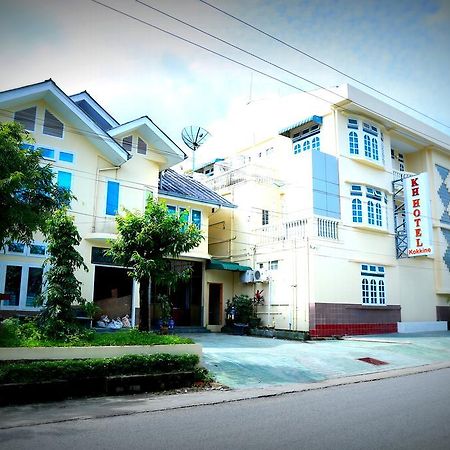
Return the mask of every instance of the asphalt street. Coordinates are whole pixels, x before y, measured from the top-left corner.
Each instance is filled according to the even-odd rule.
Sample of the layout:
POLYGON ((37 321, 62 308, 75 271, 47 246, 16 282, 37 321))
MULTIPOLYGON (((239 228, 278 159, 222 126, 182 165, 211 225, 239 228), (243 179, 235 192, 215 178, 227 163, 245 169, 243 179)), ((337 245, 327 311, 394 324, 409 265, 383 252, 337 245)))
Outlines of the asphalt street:
MULTIPOLYGON (((450 440, 448 421, 450 414, 450 368, 378 380, 282 394, 215 403, 139 412, 102 417, 82 417, 65 421, 57 420, 35 425, 25 424, 0 429, 0 448, 7 450, 44 448, 48 450, 67 448, 75 450, 102 449, 272 449, 281 447, 299 449, 423 449, 448 449, 450 440)), ((62 408, 56 404, 48 408, 62 408)), ((164 397, 159 397, 159 403, 164 402, 164 397)), ((193 396, 189 401, 195 404, 193 396)), ((20 407, 15 410, 20 415, 20 407)))

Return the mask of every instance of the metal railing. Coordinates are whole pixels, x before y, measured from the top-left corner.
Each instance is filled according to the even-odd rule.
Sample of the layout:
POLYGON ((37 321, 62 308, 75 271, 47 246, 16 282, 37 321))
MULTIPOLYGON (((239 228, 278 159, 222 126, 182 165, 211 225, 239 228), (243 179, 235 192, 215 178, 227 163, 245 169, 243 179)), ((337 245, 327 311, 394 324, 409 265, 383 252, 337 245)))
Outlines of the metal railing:
POLYGON ((243 166, 209 178, 204 181, 205 184, 214 191, 218 191, 223 188, 243 182, 252 181, 259 183, 271 184, 277 182, 277 179, 272 176, 273 172, 269 168, 250 165, 246 166, 243 166))

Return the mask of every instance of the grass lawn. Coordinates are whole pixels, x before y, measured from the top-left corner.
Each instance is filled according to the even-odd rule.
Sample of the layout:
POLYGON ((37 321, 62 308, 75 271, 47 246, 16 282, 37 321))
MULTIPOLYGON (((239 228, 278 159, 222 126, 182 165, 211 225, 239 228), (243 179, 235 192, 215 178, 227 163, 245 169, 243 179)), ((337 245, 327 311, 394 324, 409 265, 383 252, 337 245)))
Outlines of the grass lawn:
POLYGON ((135 329, 127 330, 120 330, 113 332, 105 332, 99 333, 89 329, 85 333, 71 337, 65 340, 49 340, 42 337, 36 327, 30 323, 21 325, 14 324, 14 325, 5 324, 6 320, 0 327, 0 347, 60 347, 83 346, 119 346, 136 345, 189 344, 194 343, 191 339, 172 335, 161 335, 151 332, 141 332, 135 329))

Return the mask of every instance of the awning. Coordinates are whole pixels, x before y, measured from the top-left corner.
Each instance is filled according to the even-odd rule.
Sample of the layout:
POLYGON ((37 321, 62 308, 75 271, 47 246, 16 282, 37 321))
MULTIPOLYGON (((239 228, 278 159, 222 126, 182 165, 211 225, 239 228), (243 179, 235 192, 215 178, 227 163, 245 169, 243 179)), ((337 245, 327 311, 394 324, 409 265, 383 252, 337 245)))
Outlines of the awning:
POLYGON ((311 122, 321 125, 322 125, 323 120, 321 116, 313 115, 302 120, 283 129, 279 131, 279 134, 282 135, 288 136, 288 133, 295 128, 311 122))
POLYGON ((248 266, 244 266, 237 263, 217 260, 210 260, 212 261, 208 261, 206 266, 206 270, 213 270, 211 269, 220 270, 224 270, 233 271, 244 272, 248 270, 253 270, 248 266))

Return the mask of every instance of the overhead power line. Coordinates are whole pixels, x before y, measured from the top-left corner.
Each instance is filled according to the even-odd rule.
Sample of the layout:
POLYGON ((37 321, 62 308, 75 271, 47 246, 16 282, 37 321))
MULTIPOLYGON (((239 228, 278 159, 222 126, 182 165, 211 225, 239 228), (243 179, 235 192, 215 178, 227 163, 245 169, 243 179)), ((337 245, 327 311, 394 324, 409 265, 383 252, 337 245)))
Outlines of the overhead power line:
MULTIPOLYGON (((282 79, 237 60, 189 39, 140 18, 128 13, 96 0, 90 0, 94 3, 157 30, 163 33, 202 49, 221 58, 241 66, 252 71, 260 74, 265 77, 281 83, 287 86, 311 96, 332 106, 334 103, 321 97, 315 93, 301 88, 282 79)), ((371 109, 366 106, 351 99, 352 103, 365 109, 365 110, 396 124, 446 146, 448 146, 448 143, 440 139, 418 130, 386 116, 381 113, 371 109)), ((322 89, 344 100, 348 100, 347 98, 338 93, 308 79, 302 78, 312 84, 318 86, 322 89)), ((345 110, 345 106, 340 108, 345 110)), ((243 48, 242 52, 246 52, 243 48)))
MULTIPOLYGON (((446 127, 446 128, 450 129, 450 125, 449 125, 434 118, 429 115, 418 110, 366 83, 333 66, 303 50, 277 37, 222 9, 212 4, 205 0, 199 0, 200 2, 254 30, 297 52, 318 63, 350 79, 380 95, 393 101, 431 120, 436 123, 446 127)), ((138 0, 139 3, 143 3, 138 0)))

